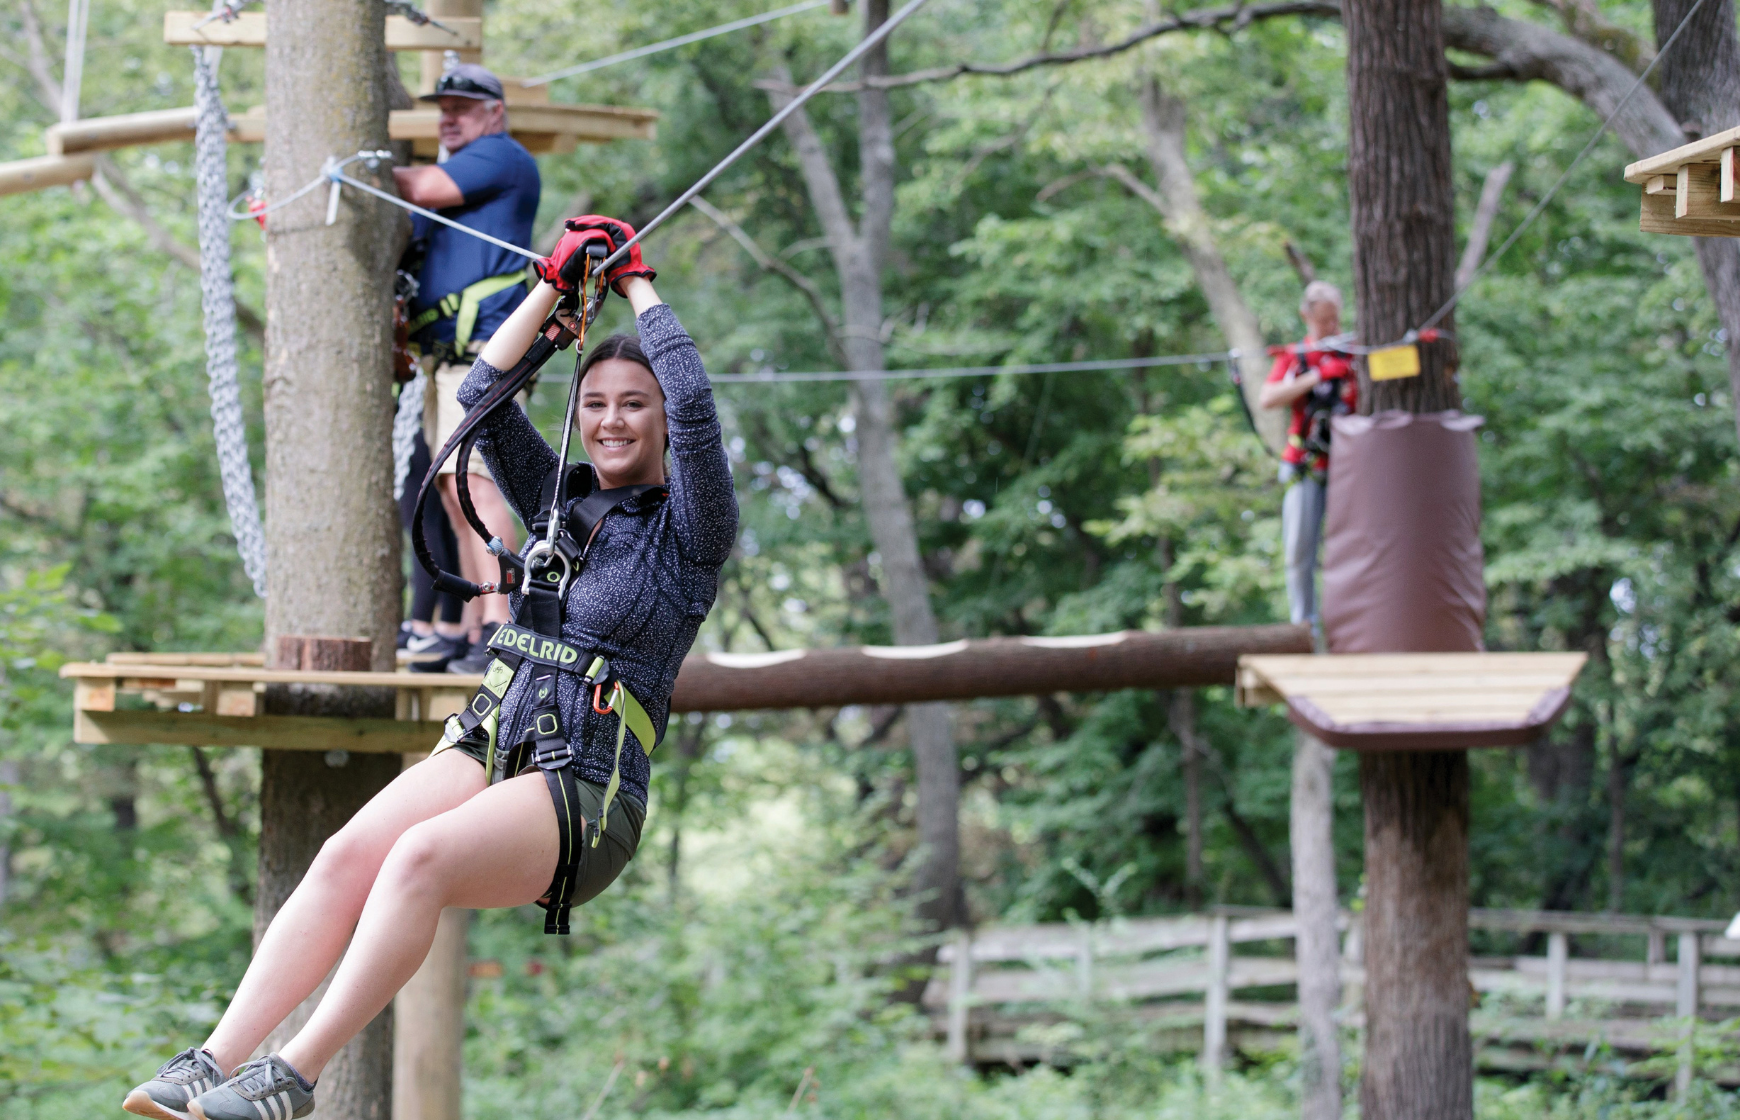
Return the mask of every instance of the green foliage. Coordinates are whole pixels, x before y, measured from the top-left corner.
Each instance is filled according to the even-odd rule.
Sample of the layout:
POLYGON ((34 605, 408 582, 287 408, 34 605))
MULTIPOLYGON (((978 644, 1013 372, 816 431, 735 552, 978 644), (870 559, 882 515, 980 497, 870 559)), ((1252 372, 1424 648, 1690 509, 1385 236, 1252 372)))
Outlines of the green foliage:
MULTIPOLYGON (((161 227, 155 236, 83 188, 0 200, 0 784, 11 873, 0 918, 0 1113, 34 1120, 89 1115, 198 1034, 226 1000, 248 958, 257 771, 245 752, 189 752, 73 746, 60 662, 117 649, 242 649, 258 644, 262 614, 232 550, 209 432, 196 278, 152 238, 194 239, 190 149, 171 145, 115 153, 115 171, 161 227)), ((1629 157, 1609 139, 1457 310, 1467 409, 1481 414, 1490 647, 1590 652, 1571 710, 1548 745, 1475 756, 1475 903, 1727 916, 1740 889, 1740 756, 1734 670, 1740 590, 1733 412, 1715 320, 1689 243, 1637 232, 1635 191, 1613 174, 1629 157)), ((477 1116, 582 1110, 623 1063, 601 1113, 781 1115, 813 1066, 798 1115, 994 1117, 1291 1116, 1294 1072, 1283 1058, 1207 1090, 1148 1035, 1085 1015, 1056 1030, 1084 1059, 1068 1070, 970 1078, 947 1065, 915 1016, 887 998, 914 946, 900 886, 914 839, 911 767, 895 712, 853 710, 674 723, 641 855, 568 943, 548 942, 522 913, 482 916, 470 948, 506 970, 472 987, 467 1110, 477 1116)), ((1184 257, 1153 210, 1102 172, 1114 162, 1149 180, 1135 92, 1149 76, 1187 103, 1196 184, 1229 267, 1272 342, 1298 332, 1288 241, 1349 293, 1341 30, 1334 23, 1287 18, 1220 35, 1175 36, 1096 64, 904 87, 893 94, 900 178, 883 329, 895 367, 1212 353, 1224 346, 1184 257)), ((1136 371, 894 382, 903 469, 946 638, 1274 620, 1282 615, 1274 467, 1248 433, 1222 366, 1192 363, 1136 371)), ((959 704, 965 873, 974 916, 1011 922, 1161 913, 1186 907, 1182 754, 1163 695, 1130 693, 959 704)), ((859 512, 848 391, 837 383, 721 387, 744 527, 700 644, 727 652, 889 640, 879 560, 859 512)), ((646 220, 769 114, 758 78, 782 63, 802 81, 848 48, 858 24, 816 12, 556 85, 556 99, 658 107, 660 137, 545 157, 540 230, 580 208, 646 220)), ((650 244, 649 257, 715 373, 837 367, 809 299, 692 210, 650 244)), ((1204 779, 1204 900, 1261 905, 1282 901, 1291 728, 1213 688, 1197 694, 1197 728, 1215 752, 1204 779)), ((1458 208, 1466 219, 1490 167, 1517 164, 1495 231, 1511 231, 1584 143, 1595 119, 1555 89, 1487 82, 1453 86, 1458 208)), ((1112 41, 1148 17, 1145 2, 935 4, 894 40, 895 71, 1112 41)), ((581 21, 519 0, 489 9, 491 64, 529 75, 763 9, 755 1, 592 3, 581 21)), ((779 135, 711 187, 706 196, 837 305, 838 283, 791 149, 779 135)), ((85 115, 174 107, 191 100, 188 60, 158 43, 158 9, 108 0, 94 10, 85 115)), ((1569 1074, 1480 1086, 1482 1117, 1728 1116, 1733 1098, 1701 1081, 1690 1103, 1665 1104, 1595 1054, 1569 1074)), ((0 156, 35 156, 57 107, 9 60, 0 156)), ((1336 775, 1337 851, 1344 900, 1357 903, 1362 831, 1354 771, 1343 758, 1336 775)), ((853 98, 828 94, 811 114, 851 197, 858 167, 853 98)), ((256 227, 241 223, 232 240, 244 306, 261 307, 265 258, 256 227)), ((260 52, 228 51, 222 77, 232 111, 261 100, 260 52)), ((255 456, 261 446, 258 338, 243 334, 243 396, 255 456)), ((1602 13, 1623 26, 1650 26, 1641 0, 1615 0, 1602 13)), ((243 189, 260 151, 231 151, 232 188, 243 189)), ((549 428, 562 405, 546 387, 532 413, 549 428)), ((43 56, 59 56, 59 28, 45 7, 43 56)), ((21 59, 34 32, 7 16, 21 59)), ((604 328, 628 329, 624 307, 612 300, 604 328)))

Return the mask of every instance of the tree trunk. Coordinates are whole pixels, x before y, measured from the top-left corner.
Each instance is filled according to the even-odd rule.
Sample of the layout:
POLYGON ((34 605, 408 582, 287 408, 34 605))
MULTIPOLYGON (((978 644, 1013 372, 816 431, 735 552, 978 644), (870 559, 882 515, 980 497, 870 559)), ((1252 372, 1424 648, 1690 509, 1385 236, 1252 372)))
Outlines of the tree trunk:
POLYGON ((1194 910, 1201 906, 1204 894, 1203 841, 1203 822, 1201 800, 1202 755, 1198 748, 1194 691, 1180 688, 1171 692, 1168 703, 1168 723, 1181 748, 1185 809, 1186 836, 1185 893, 1187 905, 1194 910))
MULTIPOLYGON (((1262 439, 1274 450, 1284 446, 1286 410, 1261 410, 1257 401, 1268 372, 1267 352, 1260 324, 1239 290, 1217 246, 1186 158, 1187 111, 1184 101, 1163 91, 1156 77, 1149 75, 1140 83, 1139 94, 1145 151, 1159 186, 1158 192, 1133 190, 1160 211, 1168 231, 1186 257, 1228 347, 1238 351, 1242 391, 1262 439)), ((1115 167, 1110 172, 1130 185, 1115 167)))
MULTIPOLYGON (((1472 1115, 1472 1057, 1467 1022, 1468 764, 1465 752, 1363 753, 1360 780, 1365 801, 1367 1030, 1360 1108, 1366 1120, 1465 1120, 1472 1115)), ((1447 76, 1439 0, 1348 0, 1344 6, 1350 122, 1349 177, 1355 287, 1361 338, 1370 345, 1392 341, 1424 323, 1451 295, 1456 262, 1447 76)), ((1460 408, 1454 343, 1421 344, 1418 376, 1373 383, 1361 361, 1361 410, 1427 412, 1460 408)), ((1440 323, 1453 332, 1453 316, 1440 323)))
MULTIPOLYGON (((267 232, 267 347, 265 363, 267 595, 266 647, 274 665, 337 661, 347 668, 391 669, 400 604, 399 525, 391 495, 391 270, 405 220, 398 210, 352 190, 341 197, 333 225, 325 224, 325 189, 274 213, 267 232), (336 635, 352 641, 279 639, 298 634, 336 635)), ((377 0, 278 0, 267 8, 265 173, 268 197, 285 198, 318 174, 327 160, 387 147, 388 61, 383 40, 385 6, 377 0)), ((260 870, 255 931, 262 930, 303 875, 323 841, 398 773, 400 759, 390 755, 266 751, 262 763, 260 870)), ((321 1111, 332 1120, 391 1120, 392 1020, 384 1013, 344 1049, 322 1078, 321 1111)), ((267 710, 391 712, 390 697, 269 691, 267 710)), ((355 163, 351 175, 392 187, 389 172, 355 163)), ((272 1046, 305 1021, 309 1001, 267 1043, 272 1046)))
POLYGON ((1293 872, 1293 910, 1297 924, 1296 947, 1302 1073, 1301 1114, 1304 1120, 1340 1120, 1342 1109, 1340 1087, 1341 1057, 1335 1013, 1341 999, 1339 942, 1337 937, 1338 897, 1333 839, 1332 751, 1314 737, 1298 732, 1293 762, 1290 814, 1290 844, 1293 872))
MULTIPOLYGON (((401 771, 401 757, 393 754, 262 750, 261 823, 254 931, 255 943, 304 876, 323 843, 401 771)), ((340 1052, 321 1077, 320 1110, 329 1120, 392 1120, 393 1022, 390 1010, 381 1014, 340 1052)), ((276 686, 268 688, 264 706, 269 713, 383 717, 392 714, 391 692, 318 686, 276 686)), ((370 666, 372 645, 369 641, 281 635, 271 660, 274 667, 314 670, 367 670, 370 666)), ((303 1027, 327 989, 325 980, 266 1040, 263 1053, 277 1050, 303 1027)))
MULTIPOLYGON (((392 498, 391 269, 404 218, 399 210, 353 190, 342 195, 334 225, 325 225, 324 188, 273 214, 267 233, 266 490, 269 576, 266 627, 269 650, 279 634, 325 634, 373 639, 374 669, 392 669, 399 613, 399 526, 392 498)), ((341 0, 288 0, 268 10, 266 179, 269 198, 286 198, 319 172, 327 158, 386 147, 388 108, 383 37, 384 6, 374 0, 360 6, 341 0)), ((357 163, 347 169, 352 176, 391 187, 390 173, 357 163)))
MULTIPOLYGON (((806 113, 800 109, 784 124, 833 257, 841 288, 844 349, 851 369, 884 370, 881 271, 889 250, 896 171, 889 94, 868 86, 858 92, 858 115, 861 219, 855 224, 849 215, 838 177, 806 113)), ((882 587, 890 607, 895 641, 904 646, 936 643, 938 629, 919 552, 914 521, 897 464, 895 420, 885 384, 873 381, 851 385, 861 505, 882 566, 882 587)), ((909 705, 906 721, 917 775, 918 831, 922 855, 914 883, 921 917, 934 929, 948 928, 963 919, 959 869, 958 805, 960 778, 948 707, 935 703, 909 705)), ((864 78, 888 73, 886 44, 866 53, 860 65, 864 78)), ((888 18, 888 0, 865 0, 866 36, 888 18)), ((775 106, 783 106, 790 93, 771 93, 775 106)), ((789 74, 778 73, 789 88, 789 74)))
MULTIPOLYGON (((1740 36, 1736 30, 1734 0, 1706 0, 1670 50, 1661 56, 1658 68, 1661 76, 1660 96, 1667 109, 1677 118, 1689 141, 1740 125, 1740 36)), ((1731 399, 1740 428, 1740 242, 1732 238, 1697 238, 1696 253, 1726 338, 1731 399)), ((1696 0, 1653 0, 1657 47, 1666 43, 1691 10, 1696 0)))
MULTIPOLYGON (((1613 122, 1614 131, 1638 159, 1656 154, 1686 142, 1692 128, 1715 131, 1734 125, 1740 115, 1740 78, 1736 77, 1737 44, 1732 0, 1723 0, 1703 9, 1660 64, 1662 95, 1645 86, 1634 91, 1613 122)), ((1447 45, 1494 59, 1498 75, 1518 80, 1539 79, 1552 82, 1606 120, 1635 83, 1636 74, 1611 53, 1536 23, 1506 18, 1489 7, 1452 7, 1443 12, 1447 45)), ((1726 332, 1731 396, 1740 428, 1740 244, 1733 239, 1698 239, 1695 248, 1721 328, 1726 332)), ((1663 41, 1674 32, 1695 0, 1663 0, 1654 7, 1657 31, 1663 41)))
POLYGON ((1365 912, 1366 1041, 1360 1115, 1371 1120, 1465 1120, 1472 1116, 1472 1049, 1467 1020, 1470 997, 1467 964, 1469 773, 1466 751, 1442 752, 1369 752, 1360 756, 1361 787, 1365 802, 1366 900, 1365 912))

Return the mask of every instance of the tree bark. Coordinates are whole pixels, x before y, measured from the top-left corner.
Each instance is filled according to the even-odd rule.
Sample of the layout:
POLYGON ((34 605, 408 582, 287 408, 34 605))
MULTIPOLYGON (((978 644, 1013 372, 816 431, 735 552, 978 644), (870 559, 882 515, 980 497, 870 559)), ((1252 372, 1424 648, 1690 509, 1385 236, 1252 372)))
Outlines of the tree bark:
MULTIPOLYGON (((843 345, 850 367, 861 370, 884 370, 882 269, 889 253, 896 166, 888 91, 866 85, 857 92, 861 218, 852 221, 835 171, 805 112, 794 113, 784 125, 833 258, 841 288, 843 345)), ((890 607, 895 641, 902 646, 936 643, 938 628, 919 551, 915 526, 896 460, 897 440, 892 405, 883 382, 853 382, 852 395, 861 504, 881 562, 883 590, 890 607)), ((963 920, 959 867, 958 805, 960 778, 948 707, 940 704, 914 704, 906 712, 917 778, 919 837, 922 855, 914 882, 921 917, 934 929, 948 928, 963 920)), ((888 73, 886 44, 867 53, 859 66, 866 80, 888 73)), ((888 18, 888 0, 865 0, 865 33, 870 34, 888 18)), ((769 94, 777 108, 789 101, 790 75, 782 70, 777 75, 783 87, 769 94)))
MULTIPOLYGON (((1665 151, 1702 135, 1740 123, 1740 60, 1732 0, 1722 0, 1703 9, 1659 65, 1662 87, 1659 97, 1647 84, 1631 94, 1611 126, 1633 155, 1641 158, 1665 151)), ((1578 39, 1527 21, 1509 19, 1486 7, 1451 7, 1444 11, 1445 37, 1449 46, 1495 59, 1485 76, 1552 82, 1606 120, 1635 83, 1636 74, 1615 56, 1578 39)), ((1740 241, 1698 237, 1695 249, 1719 323, 1725 332, 1731 397, 1740 430, 1740 241)), ((1661 0, 1655 6, 1656 33, 1666 42, 1696 0, 1661 0)))
POLYGON ((1292 767, 1290 846, 1293 871, 1293 910, 1297 924, 1296 945, 1302 1074, 1301 1113, 1303 1120, 1340 1120, 1342 1109, 1340 1086, 1341 1056, 1335 1013, 1341 998, 1339 941, 1337 936, 1338 896, 1333 839, 1332 751, 1314 737, 1298 732, 1292 767))
MULTIPOLYGON (((1360 1109, 1366 1120, 1465 1120, 1472 1116, 1472 1052, 1467 1022, 1468 768, 1466 752, 1363 753, 1360 779, 1365 803, 1367 1031, 1360 1109)), ((1456 262, 1447 72, 1440 0, 1348 0, 1344 7, 1350 123, 1349 180, 1355 286, 1361 337, 1368 345, 1392 341, 1424 323, 1451 295, 1456 262)), ((1418 376, 1373 383, 1361 361, 1361 411, 1432 412, 1460 407, 1454 343, 1421 344, 1418 376)), ((1453 315, 1439 324, 1453 332, 1453 315)))
MULTIPOLYGON (((401 757, 393 754, 262 750, 261 823, 254 928, 255 943, 304 876, 323 843, 401 772, 401 757)), ((342 1050, 321 1076, 320 1109, 331 1120, 392 1120, 393 1020, 390 1009, 379 1016, 342 1050)), ((264 707, 272 714, 310 714, 390 717, 393 705, 390 692, 318 686, 277 686, 268 688, 264 707)), ((274 667, 316 670, 366 670, 372 666, 370 641, 280 635, 271 660, 274 667)), ((306 1023, 326 989, 326 981, 267 1038, 263 1053, 277 1050, 306 1023)))
POLYGON ((1243 297, 1218 248, 1186 158, 1187 109, 1184 101, 1163 91, 1156 77, 1148 74, 1139 85, 1139 101, 1145 152, 1160 190, 1148 190, 1120 167, 1107 170, 1161 213, 1166 228, 1184 254, 1229 348, 1239 352, 1240 386, 1261 438, 1274 450, 1284 446, 1286 411, 1260 409, 1258 401, 1268 370, 1266 346, 1259 321, 1243 297))
POLYGON ((1361 1115, 1372 1120, 1465 1120, 1472 1116, 1472 1050, 1467 1021, 1470 991, 1467 973, 1469 774, 1466 751, 1445 752, 1367 752, 1359 758, 1364 800, 1367 902, 1364 914, 1367 1035, 1361 1093, 1361 1115))
MULTIPOLYGON (((391 270, 403 220, 400 210, 351 190, 342 196, 334 225, 324 225, 324 189, 274 214, 267 233, 266 490, 269 577, 266 610, 268 649, 282 633, 326 634, 373 639, 374 669, 391 670, 399 615, 400 531, 391 495, 391 270)), ((385 148, 388 138, 382 3, 371 0, 361 6, 341 0, 291 0, 268 11, 266 179, 269 198, 286 198, 319 172, 327 158, 385 148)), ((358 163, 348 173, 392 188, 390 174, 358 163)))
POLYGON ((1198 733, 1196 725, 1195 693, 1187 688, 1171 691, 1168 702, 1169 727, 1180 744, 1185 805, 1186 843, 1185 878, 1185 896, 1187 905, 1193 909, 1199 908, 1203 901, 1204 874, 1203 861, 1203 823, 1201 799, 1202 754, 1198 747, 1198 733))
POLYGON ((851 704, 906 704, 1003 696, 1047 695, 1058 692, 1200 687, 1233 683, 1238 658, 1243 654, 1312 652, 1310 631, 1302 626, 1276 624, 1259 626, 1197 627, 1060 638, 1011 637, 965 640, 901 654, 886 647, 853 647, 778 651, 762 654, 693 653, 682 665, 672 697, 672 712, 834 707, 851 704))
POLYGON ((1495 167, 1487 174, 1463 250, 1454 278, 1454 285, 1458 290, 1474 277, 1484 260, 1492 228, 1502 201, 1504 189, 1514 171, 1514 163, 1507 160, 1495 167))
MULTIPOLYGON (((1705 0, 1672 48, 1659 58, 1660 96, 1667 109, 1677 118, 1688 141, 1740 125, 1740 36, 1736 30, 1734 0, 1705 0)), ((1697 238, 1696 253, 1726 338, 1731 400, 1740 430, 1740 242, 1732 238, 1697 238)), ((1686 19, 1696 0, 1653 0, 1657 45, 1664 45, 1686 19)))
MULTIPOLYGON (((399 210, 351 190, 340 197, 334 224, 326 225, 324 189, 275 213, 267 234, 267 346, 265 364, 267 595, 267 654, 273 665, 391 669, 400 604, 399 525, 391 495, 391 271, 405 220, 399 210), (280 640, 312 633, 341 639, 280 640)), ((278 0, 267 8, 265 177, 268 197, 284 199, 320 172, 327 159, 387 148, 389 97, 383 4, 376 0, 278 0)), ((262 930, 303 875, 325 839, 398 773, 400 758, 390 755, 266 751, 262 763, 260 869, 255 932, 262 930)), ((391 1120, 392 1045, 391 1015, 383 1014, 346 1047, 322 1077, 321 1111, 333 1120, 391 1120)), ((390 698, 333 692, 273 690, 266 697, 268 710, 390 714, 390 698)), ((355 163, 349 173, 392 189, 389 171, 355 163)), ((274 1046, 305 1021, 311 999, 267 1043, 274 1046)))

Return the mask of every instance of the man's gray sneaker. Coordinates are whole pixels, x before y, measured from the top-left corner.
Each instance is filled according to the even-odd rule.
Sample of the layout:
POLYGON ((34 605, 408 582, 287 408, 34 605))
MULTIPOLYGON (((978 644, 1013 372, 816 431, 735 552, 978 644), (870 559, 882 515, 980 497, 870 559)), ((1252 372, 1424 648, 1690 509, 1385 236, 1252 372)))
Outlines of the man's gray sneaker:
POLYGON ((227 1077, 208 1051, 196 1048, 190 1048, 174 1056, 158 1070, 154 1078, 133 1089, 124 1099, 123 1108, 132 1113, 158 1120, 191 1120, 186 1106, 192 1098, 223 1083, 227 1077))
POLYGON ((201 1094, 189 1102, 188 1111, 195 1120, 298 1120, 314 1111, 313 1086, 277 1054, 271 1054, 237 1068, 226 1082, 201 1094))

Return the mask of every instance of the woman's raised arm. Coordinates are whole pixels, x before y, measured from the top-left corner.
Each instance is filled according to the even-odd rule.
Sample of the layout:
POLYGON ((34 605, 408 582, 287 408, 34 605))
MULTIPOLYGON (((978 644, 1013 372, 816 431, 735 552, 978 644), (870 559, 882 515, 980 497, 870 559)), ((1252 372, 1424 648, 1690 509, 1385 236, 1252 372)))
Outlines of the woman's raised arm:
POLYGON ((538 283, 484 346, 478 357, 497 369, 509 370, 525 356, 561 294, 548 284, 538 283))

